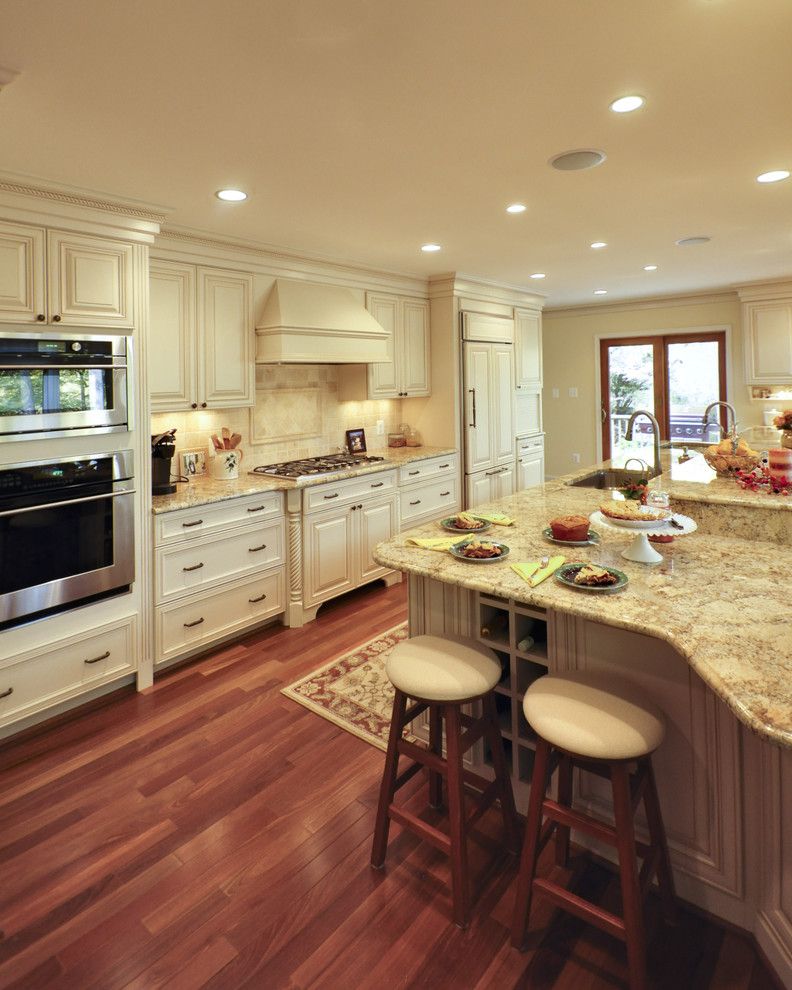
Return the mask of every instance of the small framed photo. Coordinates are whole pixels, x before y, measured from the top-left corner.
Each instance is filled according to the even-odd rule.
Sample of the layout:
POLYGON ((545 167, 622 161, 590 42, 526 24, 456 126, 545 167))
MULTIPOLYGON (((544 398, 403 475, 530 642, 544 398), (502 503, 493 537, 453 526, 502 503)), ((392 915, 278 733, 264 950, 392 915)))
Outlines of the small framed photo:
POLYGON ((367 450, 364 428, 346 430, 346 440, 347 448, 351 454, 365 453, 367 450))

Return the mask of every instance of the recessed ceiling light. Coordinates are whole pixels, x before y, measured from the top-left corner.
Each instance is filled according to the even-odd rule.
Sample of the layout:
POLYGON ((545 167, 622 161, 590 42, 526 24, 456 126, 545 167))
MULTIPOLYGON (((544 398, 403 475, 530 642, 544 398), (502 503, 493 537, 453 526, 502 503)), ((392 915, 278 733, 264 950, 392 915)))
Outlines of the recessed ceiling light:
POLYGON ((676 241, 677 246, 693 246, 708 243, 711 239, 709 236, 699 235, 697 236, 693 236, 682 238, 676 241))
POLYGON ((627 113, 635 111, 644 105, 645 101, 643 97, 636 95, 628 95, 613 101, 610 105, 610 109, 616 113, 627 113))
POLYGON ((595 149, 578 149, 559 154, 550 159, 549 164, 557 170, 568 171, 591 169, 603 163, 606 159, 605 153, 595 149))
POLYGON ((607 294, 608 290, 600 288, 595 290, 594 289, 594 294, 597 295, 602 295, 607 294))
POLYGON ((442 247, 438 244, 432 243, 428 243, 421 246, 421 250, 426 253, 430 253, 440 251, 442 247))
POLYGON ((527 207, 523 204, 519 203, 514 203, 507 206, 506 211, 512 214, 518 214, 526 211, 527 207))
POLYGON ((607 242, 597 241, 591 243, 590 247, 593 249, 601 249, 607 247, 607 242))
POLYGON ((240 202, 247 199, 247 194, 241 190, 233 189, 222 189, 215 193, 216 197, 223 201, 230 202, 240 202))
POLYGON ((774 170, 763 173, 758 176, 756 181, 760 183, 775 183, 786 179, 790 177, 790 171, 781 169, 782 170, 774 170))
POLYGON ((538 272, 530 275, 531 280, 532 279, 543 279, 547 276, 546 275, 545 273, 538 272))
POLYGON ((643 269, 644 271, 651 272, 655 271, 659 268, 658 267, 657 265, 646 265, 643 269))

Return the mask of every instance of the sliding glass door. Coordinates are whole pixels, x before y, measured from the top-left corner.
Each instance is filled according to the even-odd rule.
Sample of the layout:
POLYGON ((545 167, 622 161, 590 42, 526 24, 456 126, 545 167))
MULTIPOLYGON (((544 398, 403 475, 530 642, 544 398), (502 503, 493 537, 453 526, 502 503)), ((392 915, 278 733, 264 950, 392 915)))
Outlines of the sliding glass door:
MULTIPOLYGON (((704 411, 711 401, 726 400, 725 332, 648 336, 602 339, 600 345, 602 407, 601 411, 603 459, 608 459, 626 451, 628 446, 624 438, 630 414, 639 409, 651 411, 660 423, 662 439, 684 443, 716 438, 718 431, 716 426, 705 432, 702 422, 704 411)), ((634 440, 652 432, 651 423, 643 417, 635 423, 634 440)), ((725 426, 724 409, 718 419, 725 426)))

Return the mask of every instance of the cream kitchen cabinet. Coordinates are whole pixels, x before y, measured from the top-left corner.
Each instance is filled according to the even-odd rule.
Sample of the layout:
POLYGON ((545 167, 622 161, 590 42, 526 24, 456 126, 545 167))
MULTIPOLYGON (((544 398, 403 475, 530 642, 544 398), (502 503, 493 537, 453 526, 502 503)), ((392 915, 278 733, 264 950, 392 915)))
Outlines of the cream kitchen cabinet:
POLYGON ((515 472, 514 465, 510 464, 477 473, 466 477, 466 505, 468 509, 500 499, 514 493, 515 489, 515 472))
MULTIPOLYGON (((398 531, 398 496, 394 494, 364 497, 359 502, 306 512, 303 518, 303 544, 304 606, 310 608, 361 585, 390 573, 389 569, 376 563, 373 558, 373 551, 377 544, 390 538, 398 531)), ((371 480, 376 475, 367 475, 371 480)))
POLYGON ((150 321, 152 346, 149 376, 152 410, 163 411, 250 406, 254 404, 252 292, 252 276, 248 273, 195 266, 154 259, 150 262, 150 321))
POLYGON ((514 314, 515 322, 514 348, 515 352, 515 389, 519 390, 526 389, 535 390, 542 387, 542 362, 541 313, 532 311, 516 309, 514 314))
POLYGON ((516 491, 521 491, 544 483, 544 437, 533 437, 517 441, 517 458, 516 491))
POLYGON ((368 398, 374 399, 428 396, 431 392, 429 342, 429 305, 427 300, 372 293, 367 294, 367 307, 376 320, 387 330, 390 336, 388 352, 393 362, 369 364, 368 369, 368 398))
POLYGON ((512 377, 513 345, 502 343, 470 342, 464 345, 465 413, 467 417, 465 433, 466 454, 465 469, 468 474, 514 461, 514 434, 512 377))
POLYGON ((401 466, 399 470, 400 498, 400 528, 404 530, 446 516, 452 515, 460 509, 458 490, 458 458, 455 453, 411 462, 401 466))
POLYGON ((743 305, 743 319, 745 344, 746 380, 748 384, 792 384, 792 296, 785 298, 747 301, 743 305))
POLYGON ((54 324, 87 327, 133 327, 133 245, 107 239, 9 223, 0 223, 0 322, 54 324))

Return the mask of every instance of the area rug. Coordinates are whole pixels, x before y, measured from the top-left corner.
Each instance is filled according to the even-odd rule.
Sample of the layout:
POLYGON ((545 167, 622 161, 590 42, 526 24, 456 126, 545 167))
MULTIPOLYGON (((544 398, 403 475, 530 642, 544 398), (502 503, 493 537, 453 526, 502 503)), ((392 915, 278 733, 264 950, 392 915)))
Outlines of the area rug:
POLYGON ((352 734, 384 751, 387 746, 394 691, 385 673, 385 661, 397 643, 407 638, 407 624, 403 622, 282 689, 281 693, 352 734))

